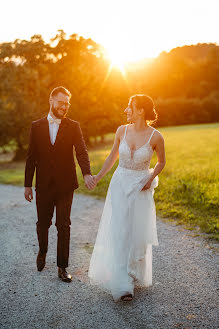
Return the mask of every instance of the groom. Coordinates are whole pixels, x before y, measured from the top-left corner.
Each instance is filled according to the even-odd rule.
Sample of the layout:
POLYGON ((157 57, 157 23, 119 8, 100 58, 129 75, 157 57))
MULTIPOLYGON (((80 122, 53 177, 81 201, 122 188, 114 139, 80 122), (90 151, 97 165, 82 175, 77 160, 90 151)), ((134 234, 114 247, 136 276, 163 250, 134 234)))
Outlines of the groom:
POLYGON ((91 174, 89 158, 79 122, 66 118, 70 103, 71 94, 65 87, 57 87, 52 90, 49 98, 50 108, 48 116, 33 122, 30 132, 30 137, 25 169, 25 190, 24 194, 27 201, 31 202, 33 198, 32 183, 35 170, 36 168, 36 199, 37 215, 38 219, 36 225, 39 248, 37 259, 37 267, 38 271, 42 271, 45 265, 46 255, 48 248, 48 233, 52 220, 55 206, 56 208, 56 225, 58 234, 57 249, 57 258, 58 274, 59 278, 66 282, 72 282, 72 276, 65 270, 68 266, 70 235, 70 214, 74 190, 78 188, 73 151, 73 147, 75 148, 76 156, 84 178, 85 184, 88 189, 93 189, 95 186, 95 180, 91 174))

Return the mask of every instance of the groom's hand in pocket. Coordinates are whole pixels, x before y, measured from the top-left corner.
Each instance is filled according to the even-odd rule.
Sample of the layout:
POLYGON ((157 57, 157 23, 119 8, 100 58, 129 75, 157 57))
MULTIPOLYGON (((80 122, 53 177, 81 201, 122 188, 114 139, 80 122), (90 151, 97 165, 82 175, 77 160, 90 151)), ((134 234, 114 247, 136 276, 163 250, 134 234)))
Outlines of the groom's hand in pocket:
POLYGON ((30 187, 25 187, 24 195, 26 200, 30 202, 33 200, 33 195, 32 188, 30 187))
POLYGON ((92 175, 85 175, 84 177, 85 185, 87 188, 91 190, 95 188, 96 186, 96 181, 92 175))

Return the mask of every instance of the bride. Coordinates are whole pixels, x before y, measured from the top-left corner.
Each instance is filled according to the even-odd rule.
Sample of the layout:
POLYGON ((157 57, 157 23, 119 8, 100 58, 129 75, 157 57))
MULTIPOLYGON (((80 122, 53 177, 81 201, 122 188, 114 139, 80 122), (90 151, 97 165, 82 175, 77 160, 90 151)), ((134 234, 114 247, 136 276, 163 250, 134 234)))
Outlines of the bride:
POLYGON ((151 126, 156 120, 157 116, 153 101, 149 96, 143 95, 135 95, 130 98, 128 106, 125 110, 129 124, 120 126, 117 130, 113 147, 110 154, 105 161, 103 166, 99 173, 95 176, 96 184, 111 169, 119 154, 119 164, 112 177, 108 190, 95 244, 90 263, 88 275, 91 283, 99 286, 104 290, 112 294, 115 301, 121 300, 132 300, 135 286, 148 286, 152 285, 152 245, 158 245, 157 231, 156 226, 156 211, 153 196, 154 190, 158 185, 158 175, 165 166, 165 157, 164 140, 160 132, 151 126), (153 169, 149 168, 151 159, 154 151, 156 152, 158 161, 153 169))

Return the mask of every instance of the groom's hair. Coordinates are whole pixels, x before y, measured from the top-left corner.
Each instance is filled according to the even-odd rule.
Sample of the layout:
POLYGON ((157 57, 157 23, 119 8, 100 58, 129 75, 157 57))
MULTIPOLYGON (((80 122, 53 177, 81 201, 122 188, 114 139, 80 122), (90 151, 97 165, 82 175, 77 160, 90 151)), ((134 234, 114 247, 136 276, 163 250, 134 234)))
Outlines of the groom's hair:
POLYGON ((129 100, 130 102, 131 108, 132 106, 134 101, 137 108, 138 109, 139 109, 143 108, 144 112, 144 116, 147 123, 152 124, 156 122, 158 117, 153 100, 150 96, 141 94, 138 94, 131 96, 129 100))
POLYGON ((58 95, 58 93, 62 93, 68 96, 70 97, 68 98, 71 98, 71 94, 69 90, 68 91, 65 87, 61 86, 59 86, 55 88, 51 91, 50 96, 50 98, 54 96, 58 95))

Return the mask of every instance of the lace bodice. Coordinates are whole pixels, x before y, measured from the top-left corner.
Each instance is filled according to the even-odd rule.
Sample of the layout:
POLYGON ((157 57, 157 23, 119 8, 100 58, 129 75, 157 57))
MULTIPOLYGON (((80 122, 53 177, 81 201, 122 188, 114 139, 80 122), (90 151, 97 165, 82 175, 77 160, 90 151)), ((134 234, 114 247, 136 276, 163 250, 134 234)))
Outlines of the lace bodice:
POLYGON ((150 144, 150 141, 156 129, 153 128, 153 130, 150 136, 148 141, 142 146, 134 151, 132 151, 126 141, 126 133, 128 124, 127 126, 126 124, 125 132, 124 136, 120 143, 119 150, 119 166, 125 168, 135 170, 142 170, 149 169, 151 159, 153 154, 153 150, 150 144))

